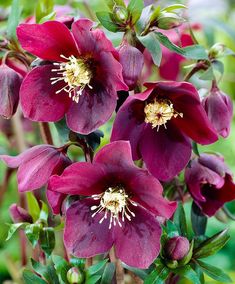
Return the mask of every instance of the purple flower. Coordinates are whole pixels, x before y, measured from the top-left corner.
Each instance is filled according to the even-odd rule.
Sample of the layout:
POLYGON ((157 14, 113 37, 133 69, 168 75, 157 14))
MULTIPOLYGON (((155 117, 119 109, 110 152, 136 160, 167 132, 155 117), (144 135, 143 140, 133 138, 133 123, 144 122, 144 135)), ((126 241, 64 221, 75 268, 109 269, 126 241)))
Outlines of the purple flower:
POLYGON ((233 114, 233 104, 231 98, 220 90, 217 86, 212 86, 212 88, 209 95, 202 102, 210 121, 217 131, 218 134, 225 138, 229 135, 233 114))
POLYGON ((54 190, 61 193, 73 195, 81 195, 87 197, 73 203, 68 209, 66 213, 66 222, 64 236, 64 242, 67 249, 70 253, 78 257, 89 257, 109 251, 114 244, 117 257, 128 265, 146 269, 158 255, 160 248, 160 243, 161 229, 159 221, 171 217, 176 207, 176 202, 169 202, 162 197, 162 187, 158 180, 149 174, 146 170, 136 167, 132 161, 130 144, 126 141, 118 141, 107 145, 97 153, 92 164, 85 162, 75 163, 65 169, 61 176, 54 176, 50 178, 49 185, 50 190, 54 190))
POLYGON ((186 168, 185 173, 185 177, 186 183, 191 194, 193 198, 197 205, 201 208, 203 213, 209 216, 213 216, 219 208, 220 208, 227 202, 235 199, 235 185, 232 179, 232 175, 226 164, 224 163, 224 159, 220 156, 209 154, 201 154, 199 158, 196 158, 191 161, 190 166, 186 168))
POLYGON ((12 204, 9 209, 10 214, 12 219, 14 223, 19 223, 24 222, 33 223, 33 221, 32 217, 25 209, 21 207, 16 204, 12 204))
POLYGON ((114 124, 111 137, 111 141, 122 140, 129 140, 132 148, 133 159, 136 160, 142 158, 151 174, 163 181, 171 179, 183 169, 190 159, 192 146, 190 138, 201 144, 209 144, 215 142, 218 138, 216 132, 208 120, 206 113, 201 104, 197 90, 192 84, 184 82, 161 82, 145 84, 147 88, 145 92, 131 96, 127 99, 118 112, 114 124))
POLYGON ((4 155, 0 155, 0 159, 4 161, 9 167, 14 168, 18 168, 17 176, 18 186, 19 191, 21 192, 34 190, 40 188, 48 182, 50 176, 54 174, 61 174, 65 167, 71 164, 71 162, 64 152, 62 148, 56 148, 51 145, 39 145, 31 148, 27 150, 19 155, 15 157, 4 155))
POLYGON ((58 121, 66 115, 67 123, 70 129, 83 134, 87 134, 93 131, 106 122, 111 116, 116 106, 117 92, 119 90, 127 89, 122 76, 122 66, 118 61, 119 55, 111 43, 100 29, 91 30, 93 23, 87 19, 80 19, 72 24, 72 32, 62 23, 55 21, 51 21, 40 24, 21 24, 17 29, 17 34, 19 41, 24 49, 44 60, 55 62, 34 68, 26 77, 23 82, 20 91, 20 100, 24 116, 35 121, 58 121))

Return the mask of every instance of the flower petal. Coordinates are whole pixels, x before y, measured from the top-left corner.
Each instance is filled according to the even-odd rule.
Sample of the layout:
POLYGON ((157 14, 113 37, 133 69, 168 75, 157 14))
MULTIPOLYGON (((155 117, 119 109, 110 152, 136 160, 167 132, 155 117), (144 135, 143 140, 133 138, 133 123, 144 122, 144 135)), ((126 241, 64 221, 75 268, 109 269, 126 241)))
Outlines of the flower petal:
POLYGON ((105 184, 106 180, 105 179, 105 172, 100 165, 94 165, 90 163, 84 162, 78 162, 71 165, 65 169, 61 176, 55 175, 50 178, 49 185, 50 190, 56 191, 61 193, 75 195, 82 195, 87 196, 95 194, 98 194, 102 192, 106 189, 105 184))
POLYGON ((61 209, 62 205, 63 202, 66 197, 66 195, 47 189, 46 194, 48 202, 52 210, 53 214, 55 214, 56 215, 61 213, 61 209))
POLYGON ((153 176, 163 181, 168 180, 172 178, 176 175, 185 167, 189 160, 191 155, 191 144, 189 139, 175 127, 172 123, 168 122, 166 130, 162 125, 159 130, 152 129, 150 125, 147 125, 141 138, 140 143, 140 151, 147 168, 153 176))
POLYGON ((45 60, 58 61, 63 61, 61 55, 68 57, 72 55, 77 56, 78 52, 75 42, 72 35, 67 27, 63 24, 59 22, 55 21, 48 21, 42 24, 22 24, 18 26, 17 31, 17 35, 20 43, 23 48, 27 51, 45 60))
POLYGON ((128 265, 131 266, 144 269, 149 267, 154 260, 158 255, 160 250, 160 246, 161 228, 158 222, 148 211, 144 209, 139 206, 135 207, 135 217, 132 218, 131 221, 126 221, 121 229, 119 226, 114 227, 115 239, 115 244, 116 256, 122 261, 128 265))
POLYGON ((88 198, 76 202, 72 204, 69 208, 66 213, 66 221, 64 235, 64 241, 66 248, 68 252, 77 257, 82 258, 91 257, 95 255, 107 252, 111 248, 113 244, 112 230, 108 229, 109 225, 109 221, 107 217, 100 225, 99 221, 103 216, 102 212, 92 217, 91 205, 94 205, 94 200, 88 198))
POLYGON ((72 101, 69 98, 68 94, 63 91, 56 95, 56 91, 62 88, 65 84, 59 82, 54 85, 51 84, 50 78, 55 76, 51 70, 53 69, 53 65, 44 65, 46 66, 37 67, 30 72, 28 74, 23 81, 20 91, 20 101, 22 108, 24 116, 32 120, 37 121, 57 121, 61 119, 64 115, 68 109, 72 101))

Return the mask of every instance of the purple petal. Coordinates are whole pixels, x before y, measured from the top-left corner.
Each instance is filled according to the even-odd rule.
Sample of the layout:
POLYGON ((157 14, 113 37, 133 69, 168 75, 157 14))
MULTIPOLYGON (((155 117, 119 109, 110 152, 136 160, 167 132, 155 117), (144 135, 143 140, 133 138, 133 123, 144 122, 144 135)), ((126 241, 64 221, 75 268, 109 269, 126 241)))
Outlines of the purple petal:
POLYGON ((53 214, 55 214, 56 215, 61 213, 61 209, 62 205, 63 202, 66 197, 66 195, 47 189, 46 194, 48 202, 52 210, 53 214))

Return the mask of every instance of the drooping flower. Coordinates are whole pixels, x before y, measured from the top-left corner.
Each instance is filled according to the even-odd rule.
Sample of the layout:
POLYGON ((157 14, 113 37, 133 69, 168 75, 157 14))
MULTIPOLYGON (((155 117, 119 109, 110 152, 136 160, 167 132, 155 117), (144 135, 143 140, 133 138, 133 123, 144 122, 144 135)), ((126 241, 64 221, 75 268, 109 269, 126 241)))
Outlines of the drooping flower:
POLYGON ((33 219, 31 215, 23 208, 19 206, 16 204, 12 204, 9 209, 10 214, 12 219, 14 223, 19 223, 24 222, 33 223, 33 219))
POLYGON ((225 138, 229 136, 230 130, 233 114, 233 103, 230 97, 221 91, 217 86, 213 84, 212 88, 209 94, 206 98, 203 99, 202 103, 207 113, 208 117, 212 124, 215 128, 218 134, 225 138))
POLYGON ((209 144, 215 142, 218 138, 216 132, 210 123, 200 102, 198 92, 192 84, 184 82, 159 82, 155 83, 148 83, 144 85, 148 88, 145 92, 131 96, 124 103, 117 114, 114 124, 111 137, 111 141, 122 140, 129 140, 132 147, 133 160, 137 160, 142 158, 151 174, 163 181, 171 179, 181 171, 189 161, 191 154, 191 142, 190 138, 201 144, 209 144))
POLYGON ((0 155, 0 159, 4 161, 9 167, 14 168, 18 168, 17 174, 18 188, 20 192, 29 191, 37 189, 45 185, 48 181, 50 176, 54 174, 61 174, 66 167, 72 163, 61 148, 56 148, 51 145, 39 145, 31 148, 27 150, 19 155, 15 157, 4 155, 0 155))
POLYGON ((127 89, 122 77, 122 68, 118 60, 119 55, 111 43, 100 29, 92 30, 92 22, 87 19, 80 19, 72 24, 72 32, 62 23, 55 21, 51 21, 40 24, 21 24, 17 29, 17 34, 19 41, 24 49, 44 60, 51 61, 53 63, 37 67, 32 70, 23 81, 20 92, 20 101, 24 115, 32 120, 39 121, 59 121, 65 114, 69 128, 76 132, 87 134, 93 131, 106 122, 111 116, 116 106, 117 94, 117 90, 127 89))
POLYGON ((117 257, 128 265, 146 269, 159 254, 161 230, 159 223, 159 219, 169 218, 173 213, 176 207, 176 202, 169 202, 162 197, 162 187, 158 180, 149 174, 147 170, 141 169, 135 166, 132 160, 130 143, 126 141, 118 141, 107 145, 100 150, 96 155, 92 163, 83 162, 75 163, 65 169, 61 176, 51 176, 49 183, 49 189, 65 194, 86 196, 87 197, 73 203, 66 212, 66 222, 64 236, 64 242, 68 252, 78 257, 89 257, 106 252, 114 245, 117 257))
POLYGON ((203 213, 209 216, 213 216, 219 208, 220 208, 227 202, 235 199, 235 184, 234 184, 231 172, 225 163, 223 157, 211 154, 201 154, 200 157, 193 159, 190 163, 189 167, 186 168, 185 173, 185 180, 189 190, 196 204, 201 208, 203 213))

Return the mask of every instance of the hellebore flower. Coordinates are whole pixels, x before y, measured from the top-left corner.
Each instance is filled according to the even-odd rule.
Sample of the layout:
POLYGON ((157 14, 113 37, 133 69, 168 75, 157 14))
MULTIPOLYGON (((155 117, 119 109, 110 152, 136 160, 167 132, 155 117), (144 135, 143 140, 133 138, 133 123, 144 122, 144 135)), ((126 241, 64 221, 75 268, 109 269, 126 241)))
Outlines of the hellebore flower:
POLYGON ((34 190, 40 188, 48 182, 50 176, 54 174, 61 174, 65 167, 71 164, 70 160, 65 154, 61 148, 56 148, 51 145, 39 145, 31 148, 27 150, 19 155, 15 157, 4 155, 0 155, 0 159, 4 161, 9 167, 14 168, 19 167, 17 174, 18 186, 19 191, 21 192, 34 190))
POLYGON ((16 204, 12 204, 9 209, 10 214, 12 219, 14 223, 19 223, 24 222, 33 223, 33 221, 32 217, 25 209, 21 207, 16 204))
POLYGON ((217 86, 212 86, 210 93, 207 97, 203 99, 202 103, 205 109, 209 119, 212 124, 215 128, 218 134, 225 138, 229 136, 232 119, 233 115, 233 104, 231 98, 220 90, 217 86))
POLYGON ((96 155, 92 163, 84 162, 75 163, 65 169, 61 176, 51 176, 49 183, 49 189, 62 193, 73 195, 81 195, 87 197, 73 203, 66 211, 66 222, 64 236, 64 242, 67 249, 70 253, 78 257, 89 257, 109 251, 114 244, 117 257, 128 265, 146 269, 158 255, 160 248, 160 241, 161 231, 159 220, 171 217, 176 207, 176 203, 165 200, 162 196, 162 187, 158 180, 149 174, 147 170, 141 169, 135 166, 132 160, 130 143, 126 141, 118 141, 107 145, 100 150, 96 155))
POLYGON ((16 111, 18 105, 19 99, 19 93, 20 87, 22 80, 22 76, 15 71, 4 63, 0 66, 0 84, 1 88, 0 93, 0 115, 4 117, 5 118, 11 118, 14 114, 16 111))
POLYGON ((122 140, 129 140, 132 148, 133 159, 136 160, 142 158, 151 174, 157 178, 164 181, 171 179, 181 171, 186 165, 190 159, 192 146, 190 138, 201 144, 209 144, 215 142, 218 138, 215 131, 211 125, 201 104, 197 90, 192 84, 184 82, 159 82, 155 83, 146 83, 147 90, 145 92, 131 96, 127 99, 117 113, 112 132, 111 141, 122 140))
POLYGON ((118 60, 119 55, 105 35, 100 29, 92 30, 92 22, 87 19, 80 19, 72 24, 72 32, 62 23, 55 21, 51 21, 40 24, 21 24, 17 29, 17 34, 19 41, 24 49, 44 60, 53 61, 53 63, 37 67, 28 73, 22 84, 20 91, 20 100, 24 116, 35 121, 58 121, 66 115, 67 123, 70 129, 83 134, 87 134, 93 131, 106 122, 111 116, 116 106, 117 94, 117 90, 127 89, 122 76, 122 67, 118 60))
POLYGON ((190 166, 186 168, 185 173, 185 180, 189 190, 196 204, 201 208, 203 213, 209 216, 213 216, 219 208, 221 208, 226 202, 231 201, 235 199, 235 185, 232 179, 232 175, 230 171, 224 162, 224 160, 221 156, 217 156, 212 154, 201 154, 200 157, 196 158, 191 161, 190 166))
POLYGON ((184 237, 179 236, 175 236, 177 237, 170 238, 166 243, 164 247, 164 252, 167 258, 173 260, 180 260, 182 259, 188 254, 190 246, 188 239, 184 237))

